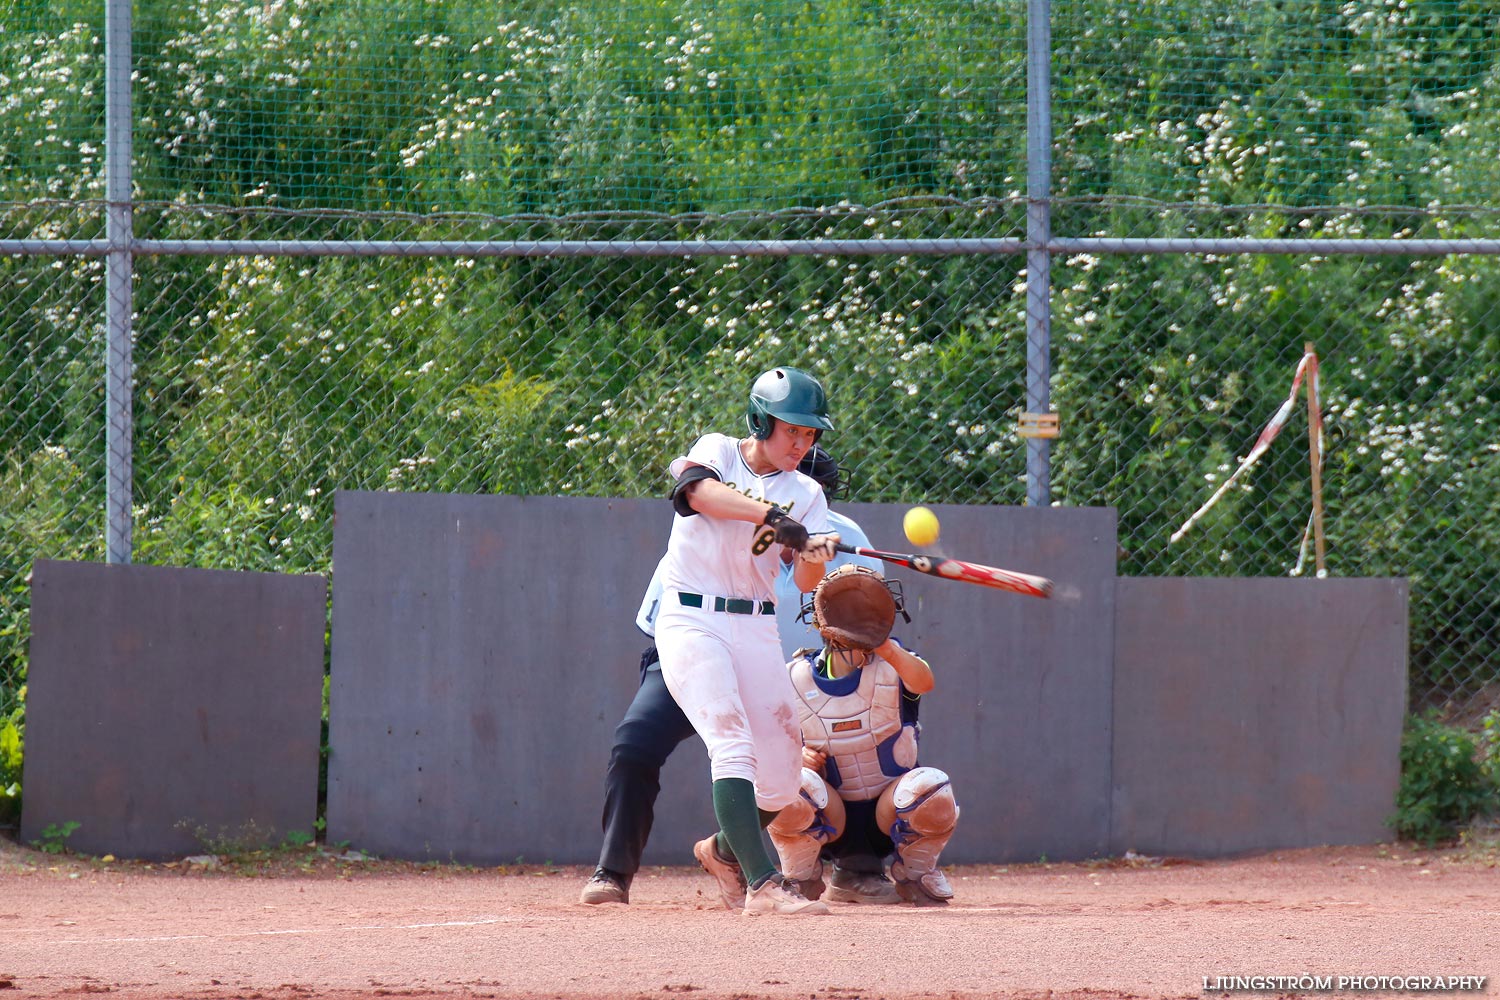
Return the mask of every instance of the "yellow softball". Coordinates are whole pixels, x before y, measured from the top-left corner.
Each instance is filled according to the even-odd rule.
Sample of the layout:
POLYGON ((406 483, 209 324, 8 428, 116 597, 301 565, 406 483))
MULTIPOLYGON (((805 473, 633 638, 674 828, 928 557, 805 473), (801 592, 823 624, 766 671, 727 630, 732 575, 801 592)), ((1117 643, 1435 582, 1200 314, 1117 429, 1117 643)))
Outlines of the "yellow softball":
POLYGON ((937 516, 925 506, 915 506, 906 512, 903 519, 903 530, 908 541, 915 546, 929 546, 935 543, 939 537, 940 527, 937 516))

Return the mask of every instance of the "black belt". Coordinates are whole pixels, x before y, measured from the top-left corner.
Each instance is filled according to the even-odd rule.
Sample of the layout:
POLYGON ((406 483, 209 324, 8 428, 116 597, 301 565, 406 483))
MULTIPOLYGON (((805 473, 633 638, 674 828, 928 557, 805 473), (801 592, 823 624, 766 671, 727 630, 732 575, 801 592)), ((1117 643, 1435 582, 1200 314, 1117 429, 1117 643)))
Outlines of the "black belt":
POLYGON ((771 615, 775 613, 775 604, 771 601, 762 601, 758 603, 749 599, 727 599, 723 597, 708 598, 703 595, 693 593, 679 592, 678 599, 681 605, 696 608, 705 608, 707 601, 712 601, 711 611, 745 615, 771 615))

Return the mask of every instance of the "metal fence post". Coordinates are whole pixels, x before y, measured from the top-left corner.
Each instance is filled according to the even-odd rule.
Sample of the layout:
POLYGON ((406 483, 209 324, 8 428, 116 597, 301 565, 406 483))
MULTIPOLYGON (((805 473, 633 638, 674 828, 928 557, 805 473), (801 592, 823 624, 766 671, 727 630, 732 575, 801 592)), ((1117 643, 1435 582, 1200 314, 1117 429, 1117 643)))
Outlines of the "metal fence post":
MULTIPOLYGON (((1027 371, 1026 410, 1032 414, 1046 414, 1050 407, 1050 210, 1051 134, 1050 59, 1051 41, 1050 0, 1029 0, 1027 27, 1027 161, 1028 165, 1026 306, 1027 371)), ((1046 437, 1026 437, 1027 503, 1032 506, 1050 505, 1050 440, 1046 437)))
POLYGON ((133 240, 132 197, 131 0, 107 0, 105 106, 106 237, 110 247, 106 262, 105 396, 106 556, 108 563, 129 564, 132 556, 133 428, 132 382, 133 240))

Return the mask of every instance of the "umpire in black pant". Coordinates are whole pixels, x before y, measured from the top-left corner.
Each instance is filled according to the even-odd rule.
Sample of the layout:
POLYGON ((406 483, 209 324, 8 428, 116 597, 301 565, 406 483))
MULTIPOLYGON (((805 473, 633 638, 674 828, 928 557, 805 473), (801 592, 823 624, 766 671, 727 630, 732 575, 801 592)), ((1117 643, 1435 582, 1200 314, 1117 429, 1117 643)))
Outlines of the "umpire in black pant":
POLYGON ((673 750, 696 732, 671 695, 662 676, 654 643, 643 652, 641 660, 641 684, 630 706, 617 727, 607 770, 602 821, 603 843, 597 868, 585 885, 581 897, 582 903, 628 902, 630 885, 638 869, 653 824, 654 804, 660 791, 659 773, 673 750))

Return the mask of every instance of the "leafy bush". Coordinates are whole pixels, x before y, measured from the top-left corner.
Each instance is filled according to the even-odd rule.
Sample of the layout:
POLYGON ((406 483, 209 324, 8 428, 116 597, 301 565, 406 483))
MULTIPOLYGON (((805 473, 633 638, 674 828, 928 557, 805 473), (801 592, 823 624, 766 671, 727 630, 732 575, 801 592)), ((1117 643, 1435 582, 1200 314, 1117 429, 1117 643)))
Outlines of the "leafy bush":
POLYGON ((35 847, 44 853, 55 854, 70 853, 66 842, 81 825, 78 821, 69 820, 59 824, 50 824, 41 831, 40 838, 32 842, 35 847))
POLYGON ((0 823, 8 823, 19 810, 30 633, 30 567, 35 559, 89 559, 95 537, 87 528, 87 511, 75 502, 93 486, 65 448, 48 445, 28 455, 0 454, 0 496, 5 497, 5 507, 0 510, 0 564, 9 574, 0 581, 0 823))
POLYGON ((1455 837, 1461 826, 1500 807, 1500 784, 1496 783, 1493 756, 1484 754, 1476 738, 1464 729, 1443 724, 1435 712, 1409 718, 1402 740, 1400 784, 1397 797, 1397 809, 1390 822, 1399 837, 1430 845, 1455 837))
MULTIPOLYGON (((9 825, 19 817, 21 797, 21 781, 24 745, 24 709, 18 706, 8 717, 0 717, 0 825, 9 825)), ((24 702, 25 692, 24 686, 20 693, 20 699, 24 702)))

